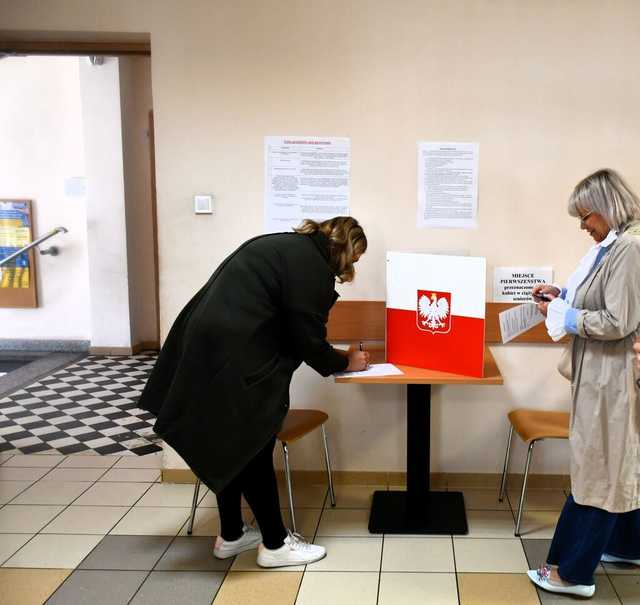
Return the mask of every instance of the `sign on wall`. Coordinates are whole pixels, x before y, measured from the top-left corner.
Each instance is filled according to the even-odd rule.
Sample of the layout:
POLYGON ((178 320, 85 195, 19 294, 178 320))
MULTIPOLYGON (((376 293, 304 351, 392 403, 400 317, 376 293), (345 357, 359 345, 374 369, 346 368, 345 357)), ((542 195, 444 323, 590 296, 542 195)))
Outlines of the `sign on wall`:
POLYGON ((552 283, 553 277, 553 269, 550 267, 496 267, 494 271, 494 283, 493 302, 532 302, 531 291, 536 284, 545 283, 552 283))
POLYGON ((308 218, 319 222, 337 216, 346 216, 350 214, 350 139, 330 137, 287 137, 271 136, 265 138, 265 229, 266 233, 289 231, 308 218))

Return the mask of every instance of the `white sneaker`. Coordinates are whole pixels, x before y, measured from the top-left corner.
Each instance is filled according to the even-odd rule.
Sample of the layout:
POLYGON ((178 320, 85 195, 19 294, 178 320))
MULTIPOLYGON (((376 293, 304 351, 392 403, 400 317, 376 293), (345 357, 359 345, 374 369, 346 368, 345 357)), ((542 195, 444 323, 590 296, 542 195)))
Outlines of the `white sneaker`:
POLYGON ((284 545, 277 549, 269 549, 261 545, 258 551, 257 564, 261 567, 271 568, 276 567, 303 565, 318 561, 326 556, 326 549, 322 546, 314 545, 307 542, 300 534, 289 532, 284 541, 284 545))
POLYGON ((640 566, 640 559, 632 559, 614 556, 614 555, 605 554, 602 555, 601 560, 602 562, 611 563, 620 563, 632 565, 640 566))
POLYGON ((244 525, 243 530, 243 535, 238 539, 234 541, 226 541, 220 536, 217 537, 214 547, 214 556, 219 559, 224 559, 232 557, 246 551, 257 547, 262 542, 262 536, 260 530, 250 526, 244 525))
POLYGON ((542 566, 539 570, 529 570, 527 574, 531 581, 538 586, 543 589, 550 592, 562 594, 570 594, 587 598, 592 597, 595 591, 595 585, 563 584, 554 583, 550 579, 550 567, 546 566, 542 566))

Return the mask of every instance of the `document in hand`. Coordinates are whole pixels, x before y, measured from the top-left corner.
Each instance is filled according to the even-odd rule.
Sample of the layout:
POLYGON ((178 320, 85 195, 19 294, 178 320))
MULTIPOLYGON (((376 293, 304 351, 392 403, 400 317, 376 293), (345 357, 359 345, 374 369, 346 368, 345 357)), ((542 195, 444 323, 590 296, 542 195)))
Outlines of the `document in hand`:
POLYGON ((387 288, 386 311, 387 338, 386 342, 387 360, 393 363, 477 377, 483 377, 484 360, 485 296, 486 260, 479 257, 440 255, 400 252, 387 252, 387 288))
POLYGON ((336 377, 344 377, 348 378, 357 377, 375 377, 397 375, 403 375, 402 371, 398 369, 395 365, 387 363, 383 363, 381 364, 371 364, 366 370, 353 372, 340 372, 335 374, 336 377))
POLYGON ((507 343, 536 325, 544 321, 544 316, 539 312, 536 303, 528 303, 519 305, 506 310, 498 314, 502 340, 503 343, 507 343))

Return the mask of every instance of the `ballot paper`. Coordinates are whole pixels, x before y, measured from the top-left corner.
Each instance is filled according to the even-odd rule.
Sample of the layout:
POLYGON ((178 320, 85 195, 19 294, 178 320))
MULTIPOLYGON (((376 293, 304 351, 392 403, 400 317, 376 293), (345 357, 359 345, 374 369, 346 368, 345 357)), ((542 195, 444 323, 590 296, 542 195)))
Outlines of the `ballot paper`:
POLYGON ((536 303, 527 303, 509 309, 498 314, 501 333, 503 343, 507 343, 536 325, 544 321, 544 316, 539 312, 536 303))
POLYGON ((402 375, 404 373, 394 365, 389 363, 382 363, 380 364, 371 364, 366 370, 350 372, 340 372, 335 374, 336 377, 356 378, 357 377, 374 377, 398 375, 402 375))

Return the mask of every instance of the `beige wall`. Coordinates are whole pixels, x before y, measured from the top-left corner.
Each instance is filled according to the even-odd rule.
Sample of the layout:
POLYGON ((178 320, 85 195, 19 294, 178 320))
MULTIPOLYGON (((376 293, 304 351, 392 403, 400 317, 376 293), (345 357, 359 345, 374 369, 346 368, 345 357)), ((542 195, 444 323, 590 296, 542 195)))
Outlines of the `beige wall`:
MULTIPOLYGON (((572 184, 591 170, 606 165, 618 168, 640 190, 637 148, 640 131, 640 83, 633 73, 634 58, 640 55, 640 4, 632 0, 604 4, 595 0, 519 2, 505 1, 345 0, 177 1, 72 1, 0 0, 3 28, 151 33, 156 134, 162 329, 165 335, 179 309, 233 247, 262 229, 263 136, 278 134, 349 136, 352 143, 352 213, 365 224, 372 246, 361 262, 356 283, 341 289, 346 298, 382 298, 384 294, 384 253, 390 249, 464 249, 487 258, 489 270, 498 265, 553 265, 558 282, 565 279, 589 243, 563 208, 572 184), (480 212, 478 229, 469 231, 416 230, 416 144, 418 140, 477 141, 480 145, 480 212), (216 213, 211 217, 193 216, 191 198, 197 191, 216 194, 216 213)), ((434 470, 495 472, 500 466, 505 428, 504 412, 514 405, 566 408, 569 389, 555 373, 558 348, 513 345, 493 350, 506 378, 504 387, 434 388, 434 470)), ((404 412, 401 389, 334 385, 303 370, 294 381, 293 398, 296 405, 315 405, 329 410, 337 468, 354 470, 402 470, 404 457, 404 412)), ((566 444, 545 444, 533 470, 558 473, 566 469, 566 444)), ((317 468, 320 460, 308 442, 294 449, 296 467, 317 468)))
POLYGON ((156 283, 154 254, 155 244, 153 230, 153 208, 152 203, 149 116, 152 106, 150 58, 146 57, 119 57, 119 67, 122 135, 127 241, 127 252, 129 283, 129 297, 132 345, 159 341, 157 330, 156 283))

